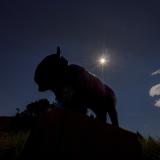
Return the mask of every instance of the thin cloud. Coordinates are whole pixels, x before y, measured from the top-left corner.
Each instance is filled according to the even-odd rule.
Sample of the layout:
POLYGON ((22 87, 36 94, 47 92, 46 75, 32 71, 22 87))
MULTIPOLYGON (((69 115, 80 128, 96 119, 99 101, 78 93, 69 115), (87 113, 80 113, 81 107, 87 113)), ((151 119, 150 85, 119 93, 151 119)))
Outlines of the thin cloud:
POLYGON ((159 74, 160 74, 160 69, 156 71, 151 74, 153 76, 159 74))
MULTIPOLYGON (((158 84, 157 84, 151 87, 151 89, 149 91, 149 95, 152 97, 156 96, 160 96, 160 83, 158 84)), ((160 108, 160 99, 159 99, 155 101, 154 106, 160 108)), ((160 69, 157 70, 151 74, 152 76, 157 75, 159 75, 160 73, 160 69)))
POLYGON ((155 107, 156 107, 160 108, 160 99, 156 100, 155 105, 154 103, 155 107))
POLYGON ((151 88, 149 92, 149 94, 151 97, 158 96, 160 95, 160 84, 157 84, 152 87, 151 88))

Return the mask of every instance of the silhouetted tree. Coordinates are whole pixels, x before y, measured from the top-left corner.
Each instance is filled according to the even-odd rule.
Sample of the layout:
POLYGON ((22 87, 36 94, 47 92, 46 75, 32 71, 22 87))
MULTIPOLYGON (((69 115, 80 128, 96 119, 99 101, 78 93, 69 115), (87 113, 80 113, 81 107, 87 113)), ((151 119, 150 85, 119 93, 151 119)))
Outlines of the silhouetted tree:
POLYGON ((49 101, 46 99, 41 99, 41 100, 33 102, 27 105, 26 110, 30 116, 37 117, 42 115, 47 112, 48 112, 48 111, 51 107, 49 101))
POLYGON ((49 111, 53 109, 54 105, 54 104, 51 105, 47 99, 39 99, 41 100, 37 101, 31 103, 27 105, 25 110, 21 112, 19 111, 21 110, 17 110, 17 113, 15 117, 15 126, 19 128, 30 128, 34 123, 37 119, 38 118, 39 118, 45 114, 49 111))

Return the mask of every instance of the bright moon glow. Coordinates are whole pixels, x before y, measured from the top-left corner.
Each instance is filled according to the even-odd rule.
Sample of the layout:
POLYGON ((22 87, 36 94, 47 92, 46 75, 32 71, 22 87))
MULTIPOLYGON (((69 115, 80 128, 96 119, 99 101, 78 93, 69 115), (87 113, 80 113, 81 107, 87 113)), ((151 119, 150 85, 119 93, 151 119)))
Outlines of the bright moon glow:
POLYGON ((99 59, 99 63, 103 65, 104 64, 106 63, 106 59, 103 57, 99 59))
POLYGON ((108 64, 109 60, 106 56, 101 56, 103 57, 100 57, 98 61, 100 65, 104 66, 104 65, 108 64))

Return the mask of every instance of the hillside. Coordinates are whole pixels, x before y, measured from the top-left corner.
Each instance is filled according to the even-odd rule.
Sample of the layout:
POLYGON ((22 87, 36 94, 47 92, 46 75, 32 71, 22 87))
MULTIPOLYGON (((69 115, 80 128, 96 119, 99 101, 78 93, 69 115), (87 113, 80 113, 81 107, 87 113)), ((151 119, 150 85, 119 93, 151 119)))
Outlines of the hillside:
POLYGON ((140 142, 137 138, 137 134, 120 128, 116 128, 108 124, 104 124, 95 119, 90 118, 83 115, 62 109, 55 108, 43 117, 39 119, 32 129, 25 129, 18 125, 18 128, 12 127, 16 124, 13 117, 0 117, 0 159, 15 159, 21 155, 20 159, 35 157, 40 157, 45 156, 45 159, 50 156, 56 158, 56 156, 63 158, 66 157, 72 159, 83 159, 87 156, 90 159, 101 159, 102 156, 110 157, 110 159, 119 159, 119 157, 126 159, 129 157, 129 159, 136 159, 141 157, 141 148, 144 156, 140 159, 147 160, 160 160, 160 140, 151 137, 145 138, 141 137, 140 142), (77 155, 81 155, 78 158, 77 155))
POLYGON ((13 120, 14 118, 10 116, 0 116, 0 131, 4 131, 5 130, 10 129, 13 123, 13 120))
POLYGON ((83 159, 87 157, 91 159, 108 159, 135 159, 141 159, 141 146, 139 142, 136 134, 125 130, 120 128, 114 127, 111 125, 102 123, 98 120, 92 119, 86 116, 63 109, 55 108, 44 117, 38 121, 36 125, 31 132, 30 136, 22 153, 21 158, 22 159, 36 158, 38 157, 46 159, 53 158, 78 159, 83 159))

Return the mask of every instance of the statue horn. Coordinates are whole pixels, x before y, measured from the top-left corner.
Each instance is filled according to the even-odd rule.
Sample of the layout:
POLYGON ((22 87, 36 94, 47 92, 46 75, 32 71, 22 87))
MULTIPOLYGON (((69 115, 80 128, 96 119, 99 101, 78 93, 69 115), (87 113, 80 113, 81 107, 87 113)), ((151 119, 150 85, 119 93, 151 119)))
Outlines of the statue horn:
POLYGON ((61 51, 59 45, 57 48, 57 53, 56 53, 60 58, 61 51))

